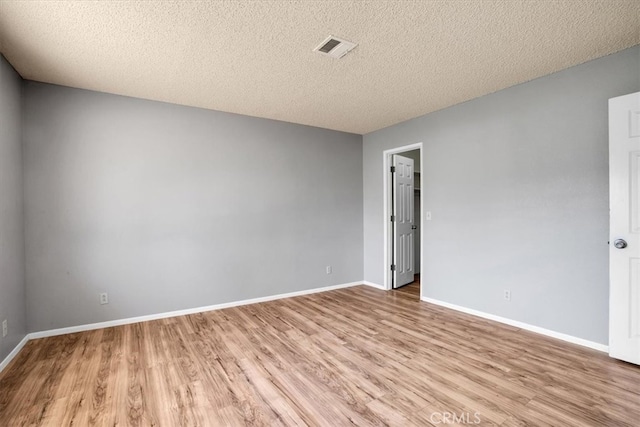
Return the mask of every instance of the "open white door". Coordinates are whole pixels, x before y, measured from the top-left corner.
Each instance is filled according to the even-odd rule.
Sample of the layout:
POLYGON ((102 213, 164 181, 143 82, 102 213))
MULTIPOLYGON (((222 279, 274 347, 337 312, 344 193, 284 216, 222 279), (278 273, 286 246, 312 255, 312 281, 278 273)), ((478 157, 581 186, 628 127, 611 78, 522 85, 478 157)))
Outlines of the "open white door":
POLYGON ((615 98, 609 100, 609 140, 610 162, 610 297, 609 352, 611 357, 640 365, 640 92, 615 98))
POLYGON ((414 214, 414 168, 413 159, 397 155, 393 155, 392 177, 393 181, 393 211, 392 215, 393 221, 393 289, 413 282, 414 278, 414 234, 413 230, 414 224, 413 218, 414 214))

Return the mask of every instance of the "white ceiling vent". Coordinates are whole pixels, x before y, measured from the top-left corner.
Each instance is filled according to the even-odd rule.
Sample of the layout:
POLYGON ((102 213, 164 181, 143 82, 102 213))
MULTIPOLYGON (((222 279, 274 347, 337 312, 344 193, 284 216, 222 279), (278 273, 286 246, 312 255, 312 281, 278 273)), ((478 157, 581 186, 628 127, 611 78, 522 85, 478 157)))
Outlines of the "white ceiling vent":
POLYGON ((329 36, 313 50, 319 53, 339 59, 355 48, 358 45, 356 44, 333 36, 329 36))

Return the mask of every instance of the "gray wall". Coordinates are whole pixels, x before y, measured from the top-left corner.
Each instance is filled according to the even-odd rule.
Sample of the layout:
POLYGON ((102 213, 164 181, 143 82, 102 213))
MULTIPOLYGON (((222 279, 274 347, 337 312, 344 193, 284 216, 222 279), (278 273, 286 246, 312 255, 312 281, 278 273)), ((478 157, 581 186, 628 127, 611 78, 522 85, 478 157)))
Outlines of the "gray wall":
POLYGON ((328 130, 31 82, 26 82, 24 89, 25 179, 28 323, 30 332, 229 302, 362 280, 362 136, 328 130), (99 306, 98 293, 108 291, 110 304, 99 306), (325 273, 326 264, 334 267, 331 276, 325 273))
POLYGON ((4 338, 0 337, 0 362, 4 359, 26 335, 26 326, 24 276, 23 195, 21 128, 21 78, 0 54, 0 322, 7 319, 9 334, 4 338))
POLYGON ((383 284, 383 229, 382 170, 383 150, 422 141, 424 145, 422 172, 424 184, 425 211, 432 211, 433 221, 422 221, 425 235, 424 264, 422 275, 423 296, 490 313, 600 343, 608 343, 608 160, 607 99, 640 90, 640 49, 636 47, 579 66, 381 130, 364 136, 364 260, 365 280, 383 284), (503 289, 511 289, 512 302, 503 301, 503 289))

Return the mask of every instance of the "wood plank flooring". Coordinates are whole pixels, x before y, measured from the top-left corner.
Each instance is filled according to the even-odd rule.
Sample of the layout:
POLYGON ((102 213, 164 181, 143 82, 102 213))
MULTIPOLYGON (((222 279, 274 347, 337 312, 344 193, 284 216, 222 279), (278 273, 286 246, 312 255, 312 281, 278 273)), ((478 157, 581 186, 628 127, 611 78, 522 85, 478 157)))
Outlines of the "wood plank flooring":
POLYGON ((637 426, 640 419, 640 368, 610 359, 604 354, 425 303, 417 299, 416 285, 388 293, 364 286, 222 310, 30 341, 0 376, 0 426, 130 426, 364 425, 457 425, 516 426, 637 426))
POLYGON ((404 293, 409 298, 413 298, 419 301, 420 297, 420 274, 415 274, 413 283, 408 284, 393 291, 395 292, 404 293))

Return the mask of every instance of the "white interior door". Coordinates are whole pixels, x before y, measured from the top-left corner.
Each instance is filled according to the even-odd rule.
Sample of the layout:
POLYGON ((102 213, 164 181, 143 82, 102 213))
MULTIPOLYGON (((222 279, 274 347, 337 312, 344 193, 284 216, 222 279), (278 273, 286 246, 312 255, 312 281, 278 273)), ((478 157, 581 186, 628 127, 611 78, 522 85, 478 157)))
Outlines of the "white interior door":
POLYGON ((414 222, 414 168, 413 159, 397 155, 393 155, 393 235, 393 289, 414 282, 414 234, 413 230, 414 222))
POLYGON ((615 98, 609 100, 609 139, 610 161, 610 299, 609 352, 612 357, 640 365, 640 92, 615 98))
MULTIPOLYGON (((420 196, 421 197, 420 191, 414 191, 414 218, 413 216, 414 224, 414 258, 414 274, 420 274, 420 263, 421 255, 420 238, 421 216, 420 196)), ((415 180, 419 179, 414 172, 414 185, 416 184, 415 180)))

